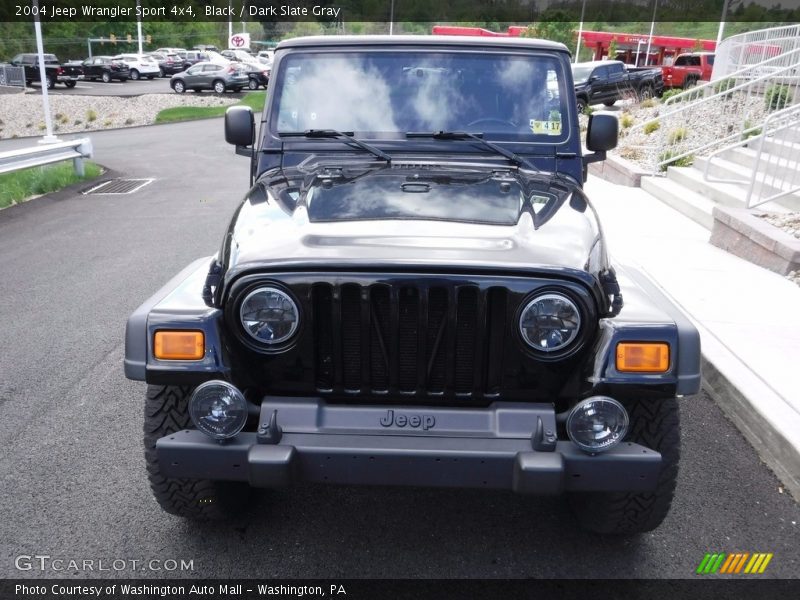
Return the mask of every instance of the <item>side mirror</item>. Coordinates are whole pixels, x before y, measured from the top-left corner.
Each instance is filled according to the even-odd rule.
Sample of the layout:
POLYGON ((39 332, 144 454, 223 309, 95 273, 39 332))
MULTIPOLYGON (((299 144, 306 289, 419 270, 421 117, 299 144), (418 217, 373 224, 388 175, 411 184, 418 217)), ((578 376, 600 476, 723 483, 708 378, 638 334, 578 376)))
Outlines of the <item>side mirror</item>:
POLYGON ((586 146, 588 150, 605 152, 616 147, 618 142, 618 120, 615 116, 606 114, 598 114, 596 115, 590 115, 586 137, 586 146))
POLYGON ((243 106, 235 106, 227 109, 225 116, 225 141, 236 146, 236 153, 241 155, 252 156, 252 148, 247 147, 254 145, 255 135, 255 125, 253 112, 249 107, 243 106))
POLYGON ((605 114, 599 114, 595 115, 590 115, 589 120, 586 137, 586 148, 593 153, 584 156, 584 163, 587 164, 594 162, 599 162, 605 160, 607 151, 616 147, 618 140, 618 120, 616 116, 605 114))

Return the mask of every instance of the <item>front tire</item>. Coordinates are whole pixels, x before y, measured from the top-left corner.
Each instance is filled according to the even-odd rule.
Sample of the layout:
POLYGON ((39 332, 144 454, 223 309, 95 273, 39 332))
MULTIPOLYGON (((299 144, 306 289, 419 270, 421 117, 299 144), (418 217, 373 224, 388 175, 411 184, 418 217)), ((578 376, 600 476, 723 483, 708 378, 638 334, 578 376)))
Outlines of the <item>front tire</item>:
POLYGON ((76 82, 74 81, 67 81, 66 83, 65 81, 65 86, 70 89, 75 87, 76 86, 76 82))
POLYGON ((579 114, 584 114, 588 105, 587 101, 583 98, 578 97, 580 98, 577 98, 577 110, 579 114))
POLYGON ((218 80, 213 83, 213 89, 215 93, 221 94, 225 92, 226 88, 225 84, 222 80, 218 80))
POLYGON ((53 77, 51 76, 46 76, 45 83, 48 90, 53 89, 55 85, 55 81, 53 77))
POLYGON ((133 69, 130 72, 130 78, 135 81, 136 81, 140 79, 140 75, 138 71, 139 70, 133 69))
POLYGON ((655 95, 654 87, 650 84, 646 84, 640 89, 639 96, 639 101, 645 101, 654 97, 655 95))
POLYGON ((582 526, 596 533, 618 535, 627 535, 651 531, 660 525, 669 512, 676 485, 680 452, 680 429, 678 405, 675 398, 663 399, 633 400, 623 402, 630 416, 630 430, 625 440, 641 444, 662 454, 662 469, 654 492, 638 493, 615 492, 609 493, 572 493, 569 498, 572 509, 582 526))
POLYGON ((256 90, 260 87, 259 86, 258 82, 254 79, 250 79, 248 83, 248 88, 251 90, 256 90))
POLYGON ((177 93, 181 94, 185 92, 186 88, 184 82, 180 80, 176 80, 172 85, 173 90, 177 93))
POLYGON ((188 403, 193 388, 185 386, 166 386, 148 385, 146 399, 144 421, 144 450, 149 482, 154 496, 162 509, 171 514, 194 520, 215 520, 226 519, 239 514, 247 503, 250 490, 248 484, 205 480, 169 478, 161 473, 156 450, 156 442, 160 438, 184 429, 193 428, 188 410, 188 403))

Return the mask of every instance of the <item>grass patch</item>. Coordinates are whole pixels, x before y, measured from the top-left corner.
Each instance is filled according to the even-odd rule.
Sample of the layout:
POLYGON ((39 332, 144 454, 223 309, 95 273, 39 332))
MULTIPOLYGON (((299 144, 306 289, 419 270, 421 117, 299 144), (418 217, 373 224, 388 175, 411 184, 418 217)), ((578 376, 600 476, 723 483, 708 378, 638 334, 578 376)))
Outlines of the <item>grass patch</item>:
MULTIPOLYGON (((224 115, 229 106, 211 106, 209 107, 175 107, 162 110, 156 115, 155 123, 165 123, 189 120, 219 117, 224 115)), ((248 106, 255 112, 260 112, 263 108, 266 97, 266 91, 249 92, 236 106, 248 106)))
POLYGON ((643 130, 646 135, 649 135, 656 131, 661 127, 659 121, 650 121, 644 125, 643 130))
POLYGON ((72 160, 59 164, 26 169, 0 175, 0 208, 4 208, 13 204, 20 203, 34 196, 56 191, 74 183, 98 177, 102 171, 100 167, 93 162, 84 161, 86 175, 82 178, 75 175, 72 160))

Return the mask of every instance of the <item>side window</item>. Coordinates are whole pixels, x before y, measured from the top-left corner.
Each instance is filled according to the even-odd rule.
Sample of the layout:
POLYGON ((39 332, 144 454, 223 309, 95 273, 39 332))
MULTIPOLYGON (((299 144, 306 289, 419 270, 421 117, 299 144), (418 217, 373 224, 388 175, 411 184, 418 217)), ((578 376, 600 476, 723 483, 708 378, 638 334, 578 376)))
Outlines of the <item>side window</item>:
POLYGON ((610 74, 614 75, 618 75, 622 74, 624 69, 622 64, 614 64, 609 66, 610 74))
POLYGON ((676 60, 674 64, 676 66, 686 66, 687 64, 687 57, 685 56, 681 56, 676 59, 676 60))
POLYGON ((22 62, 22 56, 23 55, 19 54, 15 56, 14 56, 11 61, 12 64, 17 64, 22 62))
POLYGON ((713 66, 714 64, 715 55, 708 55, 707 58, 707 62, 708 64, 713 66))
POLYGON ((699 56, 692 56, 694 57, 690 57, 690 62, 691 66, 701 66, 701 60, 699 56))
POLYGON ((597 78, 601 81, 608 77, 608 68, 604 66, 596 68, 593 72, 592 76, 597 78))

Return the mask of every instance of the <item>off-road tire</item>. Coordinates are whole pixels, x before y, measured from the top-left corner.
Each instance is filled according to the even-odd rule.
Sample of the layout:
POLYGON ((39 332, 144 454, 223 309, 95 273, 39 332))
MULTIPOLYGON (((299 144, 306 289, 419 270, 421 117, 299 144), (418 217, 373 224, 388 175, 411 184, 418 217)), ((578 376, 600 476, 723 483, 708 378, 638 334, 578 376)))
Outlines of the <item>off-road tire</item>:
POLYGON ((188 404, 193 388, 186 386, 168 386, 148 385, 146 399, 144 421, 144 451, 149 481, 155 499, 166 512, 193 520, 217 520, 229 518, 241 512, 248 500, 250 489, 246 483, 171 478, 164 476, 161 472, 156 451, 156 443, 158 439, 181 430, 194 428, 188 413, 188 404))
POLYGON ((577 108, 577 112, 580 114, 584 114, 588 105, 588 102, 583 98, 579 97, 576 102, 577 108))
POLYGON ((626 441, 638 443, 662 453, 662 468, 655 491, 646 493, 571 493, 569 498, 572 509, 582 526, 597 533, 619 535, 628 535, 650 531, 659 526, 669 512, 676 484, 680 451, 680 427, 677 399, 672 398, 623 401, 630 418, 630 429, 626 441))

